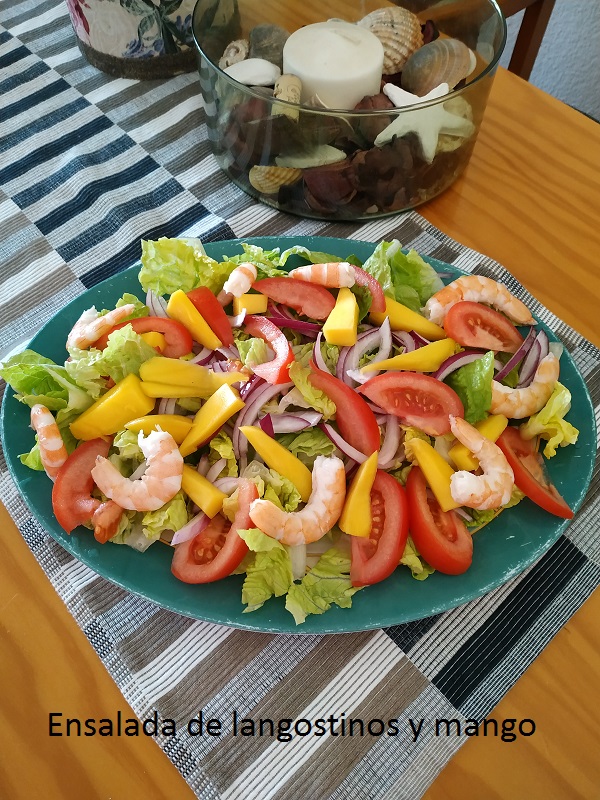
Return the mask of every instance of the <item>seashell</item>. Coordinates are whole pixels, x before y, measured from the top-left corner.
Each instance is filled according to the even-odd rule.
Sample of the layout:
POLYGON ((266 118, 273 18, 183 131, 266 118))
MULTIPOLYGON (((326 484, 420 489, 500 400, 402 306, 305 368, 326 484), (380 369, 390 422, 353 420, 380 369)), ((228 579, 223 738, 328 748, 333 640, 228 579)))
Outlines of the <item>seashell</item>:
POLYGON ((409 57, 419 48, 423 45, 423 37, 419 18, 411 12, 401 7, 390 7, 375 10, 360 20, 357 24, 362 27, 370 30, 382 42, 384 49, 384 59, 383 70, 384 74, 395 74, 403 70, 404 65, 409 57))
POLYGON ((472 51, 462 42, 456 39, 448 38, 439 38, 425 45, 415 52, 407 61, 403 68, 401 82, 404 89, 419 96, 423 96, 440 83, 447 83, 451 90, 473 70, 472 51))
POLYGON ((275 65, 265 59, 253 58, 248 58, 224 69, 224 72, 241 83, 248 86, 274 86, 282 71, 275 65))
POLYGON ((217 65, 222 69, 224 69, 247 58, 249 50, 249 41, 242 39, 232 41, 226 48, 217 65))
POLYGON ((249 176, 249 182, 259 192, 270 195, 277 194, 281 186, 292 184, 299 180, 302 174, 301 169, 273 166, 254 166, 250 169, 249 176))
POLYGON ((328 144, 321 144, 309 152, 303 153, 283 155, 276 158, 276 162, 278 166, 302 169, 324 166, 342 161, 347 158, 345 152, 328 144))
POLYGON ((261 58, 271 62, 282 69, 283 55, 283 48, 286 41, 289 37, 288 31, 276 25, 264 23, 256 26, 252 28, 249 34, 250 51, 248 55, 252 58, 261 58))
MULTIPOLYGON (((302 83, 300 78, 294 75, 288 74, 282 74, 276 83, 273 92, 273 97, 285 101, 289 103, 300 104, 302 83)), ((299 117, 299 109, 283 105, 273 104, 273 114, 284 114, 296 122, 299 117)))

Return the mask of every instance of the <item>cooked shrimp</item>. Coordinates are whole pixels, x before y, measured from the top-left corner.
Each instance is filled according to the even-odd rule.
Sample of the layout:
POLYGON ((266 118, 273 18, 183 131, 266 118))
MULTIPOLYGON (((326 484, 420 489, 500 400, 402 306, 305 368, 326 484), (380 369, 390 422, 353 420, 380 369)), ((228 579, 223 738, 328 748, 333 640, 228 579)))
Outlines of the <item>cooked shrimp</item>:
POLYGON ((229 276, 217 298, 222 305, 226 305, 231 301, 232 297, 240 297, 249 291, 257 277, 257 269, 255 265, 249 262, 245 262, 236 267, 229 276))
POLYGON ((94 306, 83 312, 68 335, 67 340, 67 349, 71 350, 72 348, 87 349, 122 320, 134 312, 135 308, 134 304, 125 304, 101 316, 94 306))
POLYGON ((478 460, 483 474, 478 475, 462 470, 456 472, 451 476, 450 489, 452 499, 464 506, 480 510, 498 508, 509 501, 514 483, 514 474, 503 453, 495 443, 489 440, 463 419, 450 415, 450 423, 452 432, 461 443, 465 445, 478 460))
POLYGON ((31 409, 31 426, 37 433, 40 456, 46 474, 54 481, 60 468, 67 459, 68 455, 58 426, 54 417, 47 407, 41 404, 36 404, 31 409))
POLYGON ((492 414, 502 414, 508 418, 519 419, 529 416, 541 410, 551 396, 559 376, 559 360, 553 353, 549 353, 546 357, 541 360, 530 385, 522 388, 510 388, 496 381, 492 381, 492 401, 490 410, 492 414))
POLYGON ((137 440, 146 460, 146 469, 141 478, 134 480, 124 477, 108 459, 99 455, 91 473, 96 484, 103 493, 124 509, 140 511, 155 511, 174 497, 181 487, 183 468, 183 460, 176 443, 171 434, 159 430, 151 432, 146 438, 141 431, 137 440))
POLYGON ((461 301, 479 302, 492 306, 503 313, 514 322, 521 325, 535 324, 535 320, 523 302, 510 293, 504 285, 492 279, 483 276, 473 275, 468 275, 460 277, 437 292, 427 302, 424 309, 427 318, 441 326, 446 314, 452 306, 461 301))
POLYGON ((109 500, 100 504, 92 516, 92 523, 94 530, 94 536, 98 542, 105 543, 114 536, 117 532, 122 515, 125 511, 119 505, 112 500, 109 500))
POLYGON ((332 262, 328 263, 323 263, 313 264, 296 268, 289 272, 289 277, 306 282, 308 282, 331 288, 352 287, 355 283, 355 273, 354 268, 349 262, 332 262))
POLYGON ((285 512, 271 502, 262 499, 253 501, 250 507, 250 519, 263 532, 287 545, 307 544, 319 540, 330 530, 339 518, 344 504, 346 489, 345 472, 343 462, 335 456, 318 456, 315 460, 312 475, 312 491, 306 506, 297 512, 285 512))

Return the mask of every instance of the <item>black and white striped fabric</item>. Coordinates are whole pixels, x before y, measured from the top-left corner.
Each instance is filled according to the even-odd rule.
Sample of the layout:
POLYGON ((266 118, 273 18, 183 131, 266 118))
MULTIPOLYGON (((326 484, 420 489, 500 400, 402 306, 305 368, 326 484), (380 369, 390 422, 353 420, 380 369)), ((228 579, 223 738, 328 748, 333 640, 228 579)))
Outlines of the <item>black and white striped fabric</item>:
MULTIPOLYGON (((568 530, 540 560, 511 582, 455 610, 384 630, 334 636, 283 636, 239 631, 179 616, 110 584, 66 553, 39 525, 24 504, 1 459, 0 495, 40 564, 140 719, 158 716, 176 721, 177 736, 159 735, 158 742, 199 798, 206 800, 332 799, 417 800, 466 738, 434 735, 433 719, 483 719, 600 582, 600 515, 597 467, 588 498, 568 530), (322 735, 303 735, 305 724, 289 743, 271 735, 234 736, 232 711, 238 719, 310 720, 333 715, 338 721, 322 735), (192 735, 185 726, 202 709, 205 717, 223 720, 223 736, 192 735), (349 736, 350 719, 376 722, 362 736, 357 722, 349 736), (418 736, 412 735, 409 721, 425 720, 418 736), (397 719, 397 735, 389 735, 388 719, 397 719)), ((145 83, 108 77, 87 64, 76 45, 65 3, 55 0, 0 0, 0 340, 4 351, 20 345, 77 294, 138 260, 141 239, 190 234, 211 241, 258 235, 324 235, 375 241, 396 236, 406 245, 467 270, 486 274, 506 282, 565 342, 589 386, 597 416, 600 408, 600 352, 540 305, 500 266, 449 239, 415 213, 359 224, 332 224, 285 215, 251 200, 225 178, 210 153, 196 74, 145 83)))

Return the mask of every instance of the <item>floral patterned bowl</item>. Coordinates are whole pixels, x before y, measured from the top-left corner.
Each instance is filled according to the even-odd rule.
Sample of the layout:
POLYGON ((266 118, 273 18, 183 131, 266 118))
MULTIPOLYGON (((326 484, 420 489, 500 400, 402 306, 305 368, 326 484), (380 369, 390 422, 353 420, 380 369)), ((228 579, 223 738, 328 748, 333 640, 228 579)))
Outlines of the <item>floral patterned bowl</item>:
POLYGON ((196 0, 66 0, 78 45, 89 62, 103 71, 116 76, 136 79, 163 78, 195 69, 196 60, 191 29, 192 11, 196 0))

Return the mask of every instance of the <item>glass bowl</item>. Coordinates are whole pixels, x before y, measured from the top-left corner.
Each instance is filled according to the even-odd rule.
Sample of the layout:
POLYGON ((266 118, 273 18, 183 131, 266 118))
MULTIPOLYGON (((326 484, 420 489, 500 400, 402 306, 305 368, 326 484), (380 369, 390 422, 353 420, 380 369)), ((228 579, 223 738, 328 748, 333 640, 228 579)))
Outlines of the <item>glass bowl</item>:
POLYGON ((389 215, 423 204, 450 186, 466 167, 476 141, 496 67, 506 41, 506 21, 495 0, 458 0, 446 3, 405 0, 400 5, 376 0, 330 0, 326 8, 296 0, 198 0, 193 15, 193 33, 199 56, 199 71, 210 144, 218 163, 236 185, 255 198, 282 211, 325 220, 359 220, 389 215))

